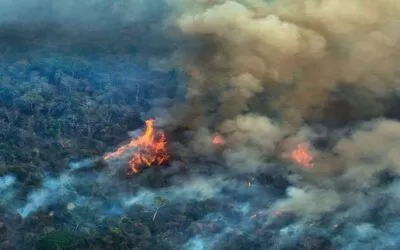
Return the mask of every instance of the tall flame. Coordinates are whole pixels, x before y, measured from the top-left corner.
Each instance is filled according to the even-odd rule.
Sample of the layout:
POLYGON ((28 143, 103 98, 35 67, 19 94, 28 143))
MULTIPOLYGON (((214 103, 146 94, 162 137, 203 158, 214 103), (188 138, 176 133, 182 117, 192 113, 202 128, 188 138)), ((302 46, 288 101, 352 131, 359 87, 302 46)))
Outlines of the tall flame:
POLYGON ((153 126, 154 122, 153 118, 145 121, 146 129, 142 136, 132 139, 129 143, 118 148, 116 151, 108 153, 103 156, 103 159, 106 160, 120 156, 125 153, 129 149, 135 149, 130 158, 128 163, 130 170, 134 173, 138 173, 141 166, 161 165, 166 163, 169 158, 168 153, 166 147, 166 139, 165 134, 161 131, 155 131, 153 126))

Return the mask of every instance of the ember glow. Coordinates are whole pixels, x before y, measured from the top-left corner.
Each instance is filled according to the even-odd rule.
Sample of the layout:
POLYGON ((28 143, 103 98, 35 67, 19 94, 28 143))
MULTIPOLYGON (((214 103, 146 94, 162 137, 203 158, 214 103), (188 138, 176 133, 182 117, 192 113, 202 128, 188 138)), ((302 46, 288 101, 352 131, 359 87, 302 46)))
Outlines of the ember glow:
POLYGON ((302 144, 298 144, 291 154, 291 158, 295 161, 295 163, 303 167, 308 168, 313 168, 314 166, 313 162, 313 158, 309 150, 309 145, 306 143, 300 143, 302 144))
POLYGON ((221 136, 217 135, 213 135, 215 136, 212 136, 212 144, 219 146, 219 145, 223 145, 224 143, 224 142, 221 136))
POLYGON ((166 163, 169 158, 168 153, 166 147, 166 139, 165 135, 163 131, 156 131, 153 126, 154 120, 150 119, 145 121, 146 128, 144 134, 138 138, 132 139, 129 143, 118 148, 116 151, 108 153, 102 158, 106 160, 113 158, 123 155, 127 150, 134 150, 129 160, 129 167, 132 173, 138 173, 141 166, 149 167, 153 165, 161 165, 166 163))

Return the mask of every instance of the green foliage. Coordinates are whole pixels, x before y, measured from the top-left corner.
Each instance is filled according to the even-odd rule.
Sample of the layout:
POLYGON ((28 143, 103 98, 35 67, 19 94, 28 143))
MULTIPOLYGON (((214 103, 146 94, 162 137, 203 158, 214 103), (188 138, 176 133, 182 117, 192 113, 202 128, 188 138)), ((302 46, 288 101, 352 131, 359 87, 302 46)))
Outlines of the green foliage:
POLYGON ((96 221, 96 215, 98 214, 98 210, 97 210, 89 205, 83 205, 75 208, 74 211, 73 216, 74 214, 74 220, 77 221, 96 221))
POLYGON ((152 220, 154 221, 157 215, 159 209, 165 205, 169 203, 169 200, 161 196, 156 196, 154 199, 154 203, 155 203, 157 207, 153 216, 152 220))
POLYGON ((160 196, 156 196, 154 199, 154 203, 158 206, 156 207, 161 207, 168 204, 170 201, 164 197, 160 196))
POLYGON ((20 97, 20 100, 24 102, 26 102, 32 104, 38 104, 44 102, 45 100, 41 94, 40 92, 33 90, 28 92, 27 92, 20 97))
POLYGON ((119 235, 121 234, 121 229, 117 227, 110 227, 110 229, 109 229, 111 233, 113 233, 119 235))
MULTIPOLYGON (((3 55, 0 61, 0 176, 11 174, 17 178, 16 186, 24 187, 17 195, 22 198, 42 184, 44 169, 55 173, 63 170, 67 158, 81 158, 100 155, 112 145, 116 145, 127 138, 126 132, 135 129, 142 124, 140 113, 148 109, 148 99, 159 96, 166 96, 159 89, 166 86, 163 77, 156 76, 155 80, 143 81, 141 76, 136 78, 136 72, 143 75, 143 79, 147 79, 147 73, 143 74, 143 69, 135 69, 133 61, 124 59, 122 63, 114 60, 107 62, 107 58, 90 57, 90 59, 75 55, 67 56, 63 54, 45 51, 36 53, 13 56, 3 55)), ((64 211, 60 203, 50 211, 43 209, 43 216, 33 215, 29 216, 32 223, 26 223, 27 218, 16 233, 21 246, 31 249, 89 249, 79 237, 64 231, 57 231, 44 235, 51 230, 70 230, 81 234, 94 245, 99 244, 95 249, 148 249, 151 233, 148 223, 149 217, 147 212, 140 213, 141 218, 124 219, 120 224, 116 222, 107 224, 100 231, 97 227, 100 212, 91 204, 76 207, 73 211, 64 211)), ((155 197, 154 202, 158 209, 170 202, 163 197, 155 197)), ((81 194, 92 192, 90 185, 80 189, 81 194)), ((159 182, 166 185, 162 178, 155 176, 154 183, 159 182)), ((19 223, 20 218, 17 213, 15 219, 19 223)))
POLYGON ((23 182, 24 182, 25 186, 27 189, 31 188, 35 188, 40 186, 42 181, 42 174, 37 169, 29 168, 21 166, 14 165, 0 164, 0 176, 8 175, 10 174, 16 177, 18 181, 23 182))
POLYGON ((71 234, 67 232, 61 231, 56 231, 49 233, 43 238, 38 242, 37 247, 36 249, 41 250, 70 250, 85 249, 85 241, 82 239, 71 234))

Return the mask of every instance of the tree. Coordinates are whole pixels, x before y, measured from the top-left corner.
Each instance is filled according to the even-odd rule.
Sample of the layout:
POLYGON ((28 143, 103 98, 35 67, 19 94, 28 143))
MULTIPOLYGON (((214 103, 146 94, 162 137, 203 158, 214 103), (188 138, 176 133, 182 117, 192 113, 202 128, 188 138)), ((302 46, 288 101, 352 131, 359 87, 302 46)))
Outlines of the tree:
POLYGON ((161 196, 157 196, 154 198, 154 202, 156 205, 156 210, 153 216, 153 221, 154 221, 157 215, 159 209, 168 204, 169 202, 169 200, 161 196))

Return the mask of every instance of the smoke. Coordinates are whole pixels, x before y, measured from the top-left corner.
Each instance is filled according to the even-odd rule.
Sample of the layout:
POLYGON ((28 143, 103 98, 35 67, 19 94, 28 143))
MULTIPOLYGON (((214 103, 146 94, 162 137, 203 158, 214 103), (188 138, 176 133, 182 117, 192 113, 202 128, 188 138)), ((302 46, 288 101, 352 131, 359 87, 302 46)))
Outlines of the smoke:
POLYGON ((365 177, 361 180, 364 182, 369 183, 368 179, 375 177, 376 173, 381 172, 384 170, 391 170, 394 174, 399 174, 398 155, 397 157, 399 138, 400 140, 400 123, 396 121, 380 119, 364 124, 362 128, 355 132, 350 138, 346 138, 342 140, 336 145, 335 150, 346 159, 349 169, 349 174, 360 175, 359 178, 365 177))
POLYGON ((0 177, 0 192, 2 192, 6 190, 15 183, 15 177, 13 176, 3 176, 5 177, 0 177))
POLYGON ((170 0, 170 4, 176 12, 171 21, 183 36, 198 40, 198 53, 183 51, 186 73, 191 76, 188 86, 188 99, 192 108, 197 108, 197 112, 190 112, 188 121, 196 121, 193 126, 214 124, 248 111, 256 111, 264 115, 270 116, 277 112, 281 114, 281 122, 296 126, 303 120, 321 119, 327 116, 337 116, 338 110, 326 114, 327 108, 339 109, 330 105, 334 100, 331 94, 341 86, 354 87, 368 90, 358 93, 354 101, 352 96, 345 96, 350 110, 340 110, 351 113, 349 118, 382 114, 387 107, 378 100, 390 98, 391 90, 398 86, 398 73, 395 66, 398 62, 398 34, 396 30, 398 26, 397 16, 400 11, 400 5, 393 1, 379 1, 369 5, 360 0, 346 1, 329 0, 321 1, 294 1, 284 0, 271 2, 263 1, 194 1, 190 4, 177 0, 170 0), (218 113, 218 117, 207 121, 199 121, 200 117, 213 117, 203 112, 218 113), (369 102, 371 110, 354 110, 369 102))
POLYGON ((15 184, 16 180, 15 176, 9 175, 4 176, 0 177, 0 194, 2 197, 1 205, 2 204, 7 204, 13 197, 15 195, 13 191, 13 185, 15 184))
MULTIPOLYGON (((169 213, 181 214, 194 219, 181 245, 188 249, 224 249, 241 244, 259 249, 263 247, 309 249, 356 249, 368 247, 395 249, 400 228, 397 222, 400 205, 398 191, 400 123, 385 117, 397 97, 394 91, 400 86, 396 65, 400 63, 398 25, 400 4, 392 0, 381 0, 366 4, 360 0, 285 0, 273 1, 251 0, 168 0, 170 11, 164 19, 164 1, 116 1, 58 2, 41 0, 35 1, 4 1, 0 3, 6 7, 0 11, 0 25, 35 21, 41 28, 47 22, 59 24, 65 31, 76 27, 84 37, 91 38, 93 30, 117 40, 128 33, 128 43, 174 47, 174 54, 160 61, 154 59, 149 63, 160 69, 181 68, 187 74, 185 105, 166 109, 174 100, 167 97, 154 101, 152 109, 141 117, 156 117, 159 126, 179 126, 190 131, 187 145, 175 138, 172 130, 168 141, 178 144, 171 163, 184 165, 188 175, 169 177, 170 169, 149 172, 126 178, 119 175, 125 168, 125 157, 110 161, 105 169, 95 170, 98 158, 73 162, 59 177, 46 177, 41 187, 29 194, 17 212, 24 218, 60 202, 70 210, 89 205, 97 210, 99 217, 132 213, 137 205, 144 208, 150 221, 158 207, 157 200, 161 196, 164 200, 158 219, 169 213), (306 167, 293 161, 292 152, 300 145, 305 145, 313 161, 306 167), (185 46, 167 45, 155 38, 160 36, 166 39, 185 41, 185 46), (162 186, 148 188, 151 178, 161 178, 162 186), (214 146, 212 138, 220 135, 222 143, 214 146), (127 31, 121 27, 139 27, 144 30, 127 31), (157 35, 140 37, 148 29, 157 35), (337 127, 324 126, 332 121, 337 127), (169 30, 171 37, 163 37, 169 30), (208 165, 209 159, 216 160, 208 165)), ((14 189, 15 178, 0 177, 1 193, 14 189)), ((129 135, 136 138, 138 130, 129 135)))
MULTIPOLYGON (((195 136, 194 151, 203 145, 206 133, 220 132, 229 145, 224 155, 228 166, 251 172, 261 169, 283 139, 286 143, 299 136, 298 132, 305 122, 312 122, 324 119, 363 119, 367 117, 376 117, 386 112, 392 102, 393 90, 399 86, 398 73, 395 67, 398 62, 398 22, 397 17, 400 12, 400 5, 393 1, 377 1, 370 5, 358 0, 346 1, 329 0, 321 1, 294 1, 284 0, 271 2, 263 1, 190 1, 169 0, 173 13, 168 21, 178 35, 197 41, 197 52, 181 50, 183 66, 189 77, 187 91, 187 104, 190 108, 184 109, 183 123, 187 126, 199 130, 199 135, 195 136)), ((330 160, 323 163, 324 173, 345 171, 343 178, 352 181, 352 185, 369 185, 376 174, 386 169, 394 170, 395 166, 388 166, 395 158, 395 142, 387 144, 383 130, 387 130, 387 137, 395 130, 395 124, 385 126, 370 132, 356 132, 351 139, 342 139, 333 150, 339 155, 328 155, 324 152, 315 152, 330 160), (375 159, 375 165, 364 166, 360 153, 375 159), (357 141, 364 145, 359 148, 357 141)), ((311 136, 303 136, 306 141, 311 136)))
POLYGON ((222 195, 222 190, 227 188, 231 185, 236 185, 237 187, 238 183, 234 181, 230 181, 226 179, 227 177, 218 176, 214 178, 195 177, 184 181, 181 180, 170 187, 167 187, 159 190, 153 191, 146 189, 140 191, 132 198, 127 199, 122 203, 128 207, 136 204, 145 205, 150 207, 155 205, 154 201, 156 197, 165 197, 168 201, 178 203, 192 200, 199 201, 203 201, 209 199, 215 198, 222 195))
MULTIPOLYGON (((286 244, 297 244, 304 235, 310 221, 323 221, 326 216, 332 217, 327 226, 331 228, 324 235, 351 235, 355 238, 378 246, 382 242, 366 239, 391 238, 385 227, 373 225, 376 221, 374 212, 382 208, 371 204, 383 202, 395 212, 399 199, 392 196, 397 188, 399 170, 397 153, 400 128, 398 121, 385 118, 396 103, 396 90, 400 85, 399 73, 396 67, 399 63, 399 23, 400 5, 397 1, 383 0, 368 4, 360 0, 308 0, 304 1, 282 0, 277 1, 245 0, 189 1, 167 0, 172 11, 166 24, 173 35, 193 42, 192 48, 182 47, 173 55, 172 61, 185 70, 187 77, 186 105, 176 112, 176 123, 195 132, 189 144, 193 155, 222 158, 231 172, 242 174, 279 173, 290 183, 285 196, 261 209, 271 215, 278 213, 297 216, 293 226, 298 228, 290 237, 284 233, 276 238, 282 239, 270 244, 282 247, 286 244), (307 167, 296 166, 290 159, 292 151, 304 142, 314 162, 307 167), (220 135, 225 143, 223 149, 213 146, 210 138, 215 134, 220 135), (355 222, 352 228, 338 229, 347 219, 355 222), (285 243, 290 238, 293 242, 285 243)), ((221 241, 213 237, 196 235, 188 244, 189 248, 208 249, 215 245, 205 243, 221 241)), ((353 244, 349 238, 331 240, 345 249, 354 249, 363 245, 353 244)), ((395 217, 394 213, 386 210, 378 212, 395 217)), ((269 227, 272 219, 263 226, 269 227)), ((392 241, 387 247, 394 247, 392 241)))
POLYGON ((288 199, 278 202, 273 209, 275 211, 295 213, 308 216, 317 215, 328 212, 333 211, 338 208, 341 203, 341 198, 335 191, 331 190, 318 190, 314 188, 302 190, 302 189, 291 187, 287 191, 288 199), (318 204, 314 202, 318 200, 318 204))
POLYGON ((27 197, 27 201, 25 205, 19 209, 18 208, 18 213, 24 218, 33 213, 53 203, 62 202, 63 199, 68 199, 68 197, 72 191, 71 188, 71 178, 67 175, 62 175, 58 178, 49 178, 44 181, 41 188, 33 192, 27 197))
POLYGON ((79 161, 71 162, 69 165, 70 171, 77 170, 88 168, 92 168, 95 163, 101 159, 98 158, 90 158, 79 161))
POLYGON ((265 160, 273 154, 277 143, 282 138, 282 132, 272 121, 267 118, 253 114, 246 115, 239 115, 233 120, 227 120, 222 123, 219 130, 231 147, 225 151, 224 156, 228 165, 237 169, 242 169, 245 171, 253 171, 265 165, 265 160))
POLYGON ((310 169, 299 169, 286 177, 290 182, 292 186, 287 189, 287 198, 278 201, 271 207, 271 211, 278 211, 293 213, 308 219, 319 217, 327 213, 335 213, 340 214, 340 210, 348 211, 350 217, 354 219, 361 215, 370 214, 373 204, 378 203, 377 199, 389 199, 388 203, 392 208, 397 206, 398 199, 394 197, 390 198, 398 185, 398 178, 397 149, 400 127, 397 121, 382 119, 378 119, 362 123, 350 135, 339 137, 329 153, 314 149, 314 153, 316 158, 314 167, 310 169), (371 192, 366 196, 364 192, 371 192))

